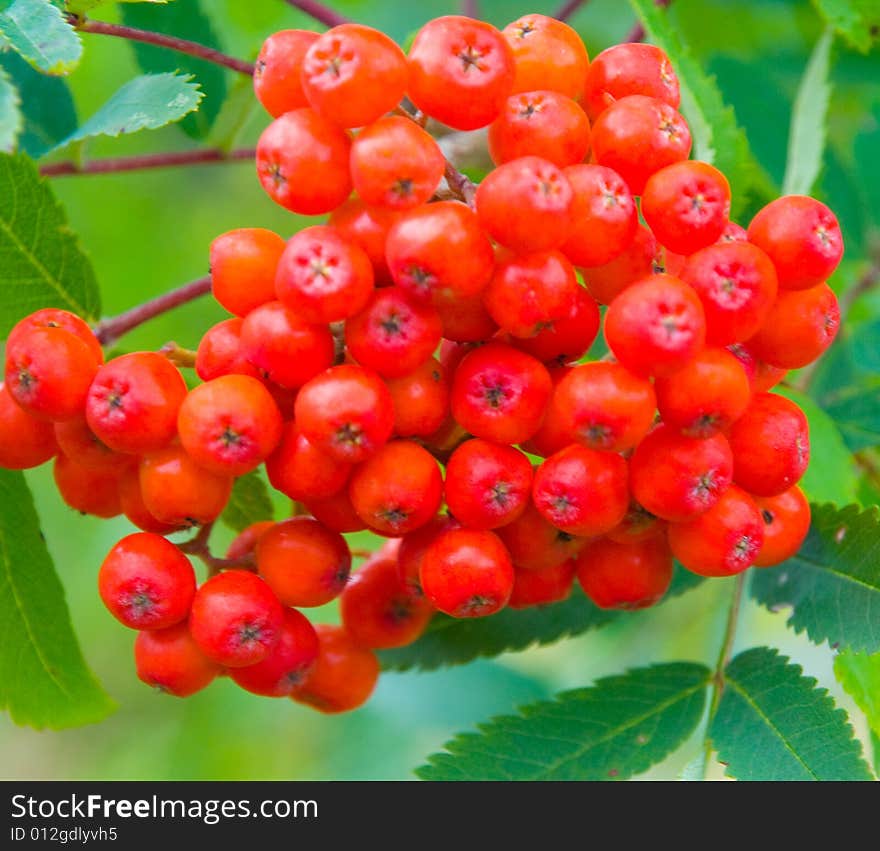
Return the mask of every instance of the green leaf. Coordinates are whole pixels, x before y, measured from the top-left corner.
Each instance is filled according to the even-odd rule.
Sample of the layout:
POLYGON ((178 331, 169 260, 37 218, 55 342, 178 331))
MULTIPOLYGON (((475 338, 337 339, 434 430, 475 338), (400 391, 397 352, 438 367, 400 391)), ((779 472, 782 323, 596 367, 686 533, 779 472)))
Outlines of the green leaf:
POLYGON ((444 746, 446 752, 429 756, 429 764, 415 771, 424 780, 593 780, 624 779, 647 770, 677 748, 694 730, 702 716, 710 671, 700 664, 672 663, 632 670, 623 675, 601 679, 592 687, 561 693, 555 700, 538 702, 521 709, 519 715, 501 716, 479 727, 480 732, 459 735, 444 746))
POLYGON ((254 471, 236 479, 230 500, 220 519, 223 523, 234 531, 239 532, 255 522, 273 519, 273 505, 266 486, 258 472, 254 471))
POLYGON ((7 44, 37 69, 47 74, 62 75, 70 73, 78 64, 82 53, 82 46, 78 34, 63 16, 60 10, 47 0, 0 0, 0 35, 7 44))
POLYGON ((19 149, 36 159, 55 147, 57 143, 75 130, 77 123, 75 108, 70 89, 64 80, 37 72, 17 54, 10 52, 0 53, 0 64, 10 76, 18 90, 21 100, 21 110, 24 120, 24 126, 18 141, 19 149))
POLYGON ((783 194, 810 194, 821 170, 827 135, 827 121, 831 92, 829 79, 831 46, 833 41, 833 32, 828 28, 816 43, 800 82, 794 104, 790 129, 786 167, 782 190, 783 194))
POLYGON ((47 181, 40 178, 35 165, 28 157, 0 154, 0 337, 5 337, 13 325, 23 316, 39 308, 53 306, 67 309, 89 320, 96 320, 100 313, 100 297, 91 263, 82 251, 74 234, 70 231, 63 209, 54 196, 47 181))
POLYGON ((227 153, 232 150, 250 118, 258 107, 258 102, 254 96, 252 80, 244 75, 238 75, 220 109, 206 140, 209 147, 217 148, 227 153))
POLYGON ((880 735, 880 654, 869 655, 845 650, 837 655, 834 662, 834 670, 837 680, 864 713, 871 729, 875 734, 880 735))
POLYGON ((875 506, 863 511, 856 504, 840 509, 830 505, 812 506, 812 526, 799 553, 777 567, 753 570, 750 589, 753 597, 771 610, 791 606, 792 611, 787 623, 799 633, 805 631, 810 639, 817 644, 826 640, 833 645, 871 653, 880 651, 880 510, 875 506))
MULTIPOLYGON (((385 670, 432 670, 442 666, 462 664, 479 657, 491 657, 505 652, 522 650, 534 644, 544 645, 601 627, 626 614, 620 612, 599 609, 576 587, 568 600, 550 605, 517 610, 507 608, 496 614, 486 618, 456 619, 440 614, 435 615, 427 631, 413 644, 398 649, 382 651, 379 655, 385 670)), ((667 600, 701 584, 701 578, 677 566, 672 586, 667 594, 667 600)))
POLYGON ((854 737, 846 713, 836 707, 827 690, 818 687, 815 679, 803 676, 801 667, 791 663, 774 649, 759 647, 740 653, 725 669, 725 688, 708 734, 728 775, 743 780, 785 781, 802 780, 871 780, 871 773, 863 759, 861 745, 854 737))
MULTIPOLYGON (((194 75, 205 97, 198 112, 187 117, 180 125, 189 136, 199 139, 205 138, 218 115, 227 93, 226 73, 222 67, 207 61, 158 47, 135 42, 130 42, 139 66, 145 72, 181 72, 194 75)), ((126 25, 163 33, 190 40, 215 49, 223 49, 209 18, 202 11, 199 0, 176 0, 167 6, 143 4, 122 6, 122 19, 126 25)))
POLYGON ((111 2, 116 3, 142 3, 165 4, 170 0, 66 0, 65 6, 69 12, 76 14, 83 14, 99 6, 106 5, 111 2))
POLYGON ((870 50, 876 38, 880 24, 880 4, 875 0, 814 0, 817 9, 829 26, 846 39, 850 45, 863 52, 870 50))
POLYGON ((880 377, 876 376, 863 377, 858 385, 847 386, 840 389, 823 403, 823 408, 837 424, 849 450, 854 452, 880 445, 880 377))
POLYGON ((30 492, 20 472, 0 470, 0 627, 0 707, 7 709, 14 723, 56 729, 96 722, 107 716, 115 707, 86 665, 72 630, 64 595, 42 535, 30 492))
POLYGON ((752 185, 761 178, 762 172, 750 149, 745 132, 738 124, 733 108, 725 103, 715 78, 707 74, 700 63, 683 43, 664 9, 656 6, 653 0, 630 0, 631 5, 644 26, 650 40, 666 52, 671 61, 680 81, 683 113, 689 121, 694 141, 694 157, 713 164, 727 176, 733 192, 732 215, 737 216, 752 185))
POLYGON ((135 78, 124 85, 90 118, 59 144, 59 148, 71 143, 100 135, 115 137, 145 129, 155 129, 179 120, 197 108, 202 97, 197 84, 189 82, 191 77, 168 74, 146 75, 135 78))
POLYGON ((847 504, 857 501, 859 476, 850 451, 833 418, 813 400, 801 392, 788 388, 778 387, 775 392, 795 402, 804 412, 808 420, 812 461, 799 484, 811 501, 847 504))
POLYGON ((10 153, 15 149, 18 137, 23 123, 19 93, 6 70, 0 66, 0 152, 10 153))

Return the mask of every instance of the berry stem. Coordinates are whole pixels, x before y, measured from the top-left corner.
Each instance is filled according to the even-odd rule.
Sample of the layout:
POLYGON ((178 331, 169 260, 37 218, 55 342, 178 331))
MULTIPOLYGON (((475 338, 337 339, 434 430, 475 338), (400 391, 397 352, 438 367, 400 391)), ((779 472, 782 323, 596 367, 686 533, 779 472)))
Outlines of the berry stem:
POLYGON ((117 173, 174 166, 205 164, 223 162, 253 160, 256 152, 253 148, 236 149, 228 152, 213 148, 206 148, 187 151, 166 152, 119 157, 102 158, 83 163, 68 160, 41 166, 40 171, 41 175, 49 177, 72 175, 117 173))
POLYGON ((464 16, 479 20, 480 16, 479 5, 478 0, 462 0, 461 5, 461 14, 464 16))
POLYGON ((712 691, 708 716, 705 730, 701 777, 705 779, 712 760, 713 747, 710 735, 710 729, 720 703, 725 683, 724 672, 732 656, 736 635, 746 578, 746 573, 742 572, 736 576, 726 626, 713 677, 712 691))
POLYGON ((301 11, 319 22, 324 24, 329 27, 333 27, 339 25, 349 22, 349 19, 323 4, 314 0, 284 0, 291 6, 301 11))
POLYGON ((195 537, 185 542, 178 544, 178 549, 185 554, 197 557, 208 567, 208 578, 212 577, 223 570, 232 569, 240 569, 256 571, 255 559, 252 553, 236 559, 219 558, 212 555, 208 543, 214 523, 207 523, 201 527, 195 537))
POLYGON ((132 330, 153 318, 211 292, 211 277, 207 275, 137 306, 116 316, 102 320, 94 329, 96 337, 105 346, 113 343, 132 330))
POLYGON ((586 5, 590 0, 568 0, 562 4, 552 16, 553 17, 560 21, 565 22, 582 6, 586 5))
POLYGON ((254 73, 254 65, 198 43, 161 33, 143 30, 127 26, 88 19, 81 15, 68 14, 67 18, 71 25, 80 32, 107 35, 158 46, 196 57, 250 76, 254 73))
POLYGON ((157 352, 164 355, 169 361, 179 368, 195 368, 197 352, 183 347, 173 341, 169 341, 162 346, 157 352))
MULTIPOLYGON (((625 37, 623 42, 630 43, 635 43, 642 42, 646 36, 646 32, 643 25, 639 20, 633 27, 625 37)), ((671 0, 654 0, 655 5, 662 8, 670 6, 671 0)))

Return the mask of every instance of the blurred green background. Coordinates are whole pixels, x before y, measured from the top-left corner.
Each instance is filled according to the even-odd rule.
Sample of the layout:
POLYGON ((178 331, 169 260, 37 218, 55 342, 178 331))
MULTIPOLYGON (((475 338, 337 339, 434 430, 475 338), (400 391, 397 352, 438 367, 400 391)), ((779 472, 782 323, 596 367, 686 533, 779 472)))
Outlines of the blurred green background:
MULTIPOLYGON (((66 591, 74 626, 87 659, 120 709, 100 725, 59 732, 39 732, 14 727, 5 715, 0 716, 0 750, 5 778, 238 779, 404 779, 452 735, 500 712, 630 667, 663 660, 690 659, 715 663, 731 581, 715 580, 657 610, 633 615, 599 632, 553 646, 434 673, 383 675, 372 701, 348 716, 325 717, 286 700, 259 699, 223 680, 186 702, 154 694, 135 679, 131 649, 134 637, 111 618, 96 596, 96 570, 109 546, 132 529, 125 520, 103 521, 80 517, 60 503, 46 468, 28 474, 49 546, 66 591)), ((302 222, 273 204, 258 186, 251 162, 121 175, 59 178, 52 183, 94 264, 108 316, 206 272, 211 238, 233 227, 264 226, 289 236, 302 222)), ((668 13, 701 63, 717 77, 768 176, 779 186, 784 172, 789 119, 798 82, 823 25, 810 2, 794 0, 674 0, 668 13)), ((831 204, 843 222, 848 254, 832 285, 842 293, 864 272, 878 218, 876 189, 880 187, 880 50, 863 56, 835 43, 829 146, 817 195, 831 204)), ((206 0, 202 3, 226 52, 252 60, 264 38, 276 29, 299 26, 320 29, 280 0, 206 0)), ((84 60, 69 80, 80 120, 89 116, 124 82, 139 73, 129 43, 86 34, 84 60)), ((768 643, 793 656, 849 709, 854 707, 834 682, 828 646, 817 648, 784 628, 785 613, 773 615, 750 604, 742 617, 737 646, 768 643)), ((452 2, 337 2, 336 7, 353 19, 382 28, 401 43, 429 18, 457 10, 452 2)), ((223 315, 207 298, 144 326, 123 341, 124 349, 154 348, 171 339, 194 349, 201 333, 223 315)), ((623 39, 635 21, 628 5, 620 0, 591 0, 572 19, 592 54, 623 39)), ((134 136, 92 141, 86 155, 95 157, 192 147, 195 143, 176 126, 134 136)), ((555 3, 480 1, 481 14, 499 27, 527 12, 553 13, 555 3)), ((696 739, 648 776, 673 779, 697 753, 696 739)), ((850 312, 851 329, 880 317, 880 299, 869 293, 850 312)), ((828 458, 815 451, 809 495, 824 499, 828 458)), ((239 141, 252 145, 268 120, 257 104, 239 141)), ((877 502, 877 492, 864 483, 851 490, 863 503, 877 502)), ((851 712, 861 738, 867 737, 858 711, 851 712)), ((218 528, 216 550, 230 534, 218 528)), ((231 71, 224 76, 230 89, 239 80, 231 71)), ((334 619, 333 607, 319 616, 334 619)), ((148 10, 159 21, 163 9, 148 10)), ((107 20, 119 14, 108 5, 107 20)))

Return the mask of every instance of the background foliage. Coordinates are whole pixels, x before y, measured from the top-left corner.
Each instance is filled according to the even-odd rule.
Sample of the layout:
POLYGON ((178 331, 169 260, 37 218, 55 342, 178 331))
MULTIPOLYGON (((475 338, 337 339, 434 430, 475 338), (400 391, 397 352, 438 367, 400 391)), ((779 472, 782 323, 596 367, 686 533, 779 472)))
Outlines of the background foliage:
MULTIPOLYGON (((426 766, 420 776, 486 776, 487 768, 472 752, 520 753, 521 762, 493 761, 498 776, 628 776, 649 770, 649 777, 691 777, 701 754, 706 685, 722 636, 731 581, 678 577, 680 594, 656 610, 626 616, 598 612, 580 597, 554 610, 466 625, 438 623, 416 648, 385 654, 386 672, 368 706, 346 717, 323 717, 289 701, 258 700, 223 680, 185 702, 153 695, 135 679, 130 652, 131 638, 98 601, 94 575, 105 553, 130 528, 127 522, 82 518, 62 505, 46 468, 26 473, 45 538, 44 544, 19 473, 0 477, 0 607, 26 591, 39 623, 3 621, 0 643, 28 636, 37 656, 0 666, 0 747, 7 778, 404 778, 460 731, 502 714, 479 733, 462 736, 426 766), (628 708, 618 717, 565 729, 567 711, 610 697, 628 708), (33 689, 17 704, 12 696, 30 665, 57 673, 52 694, 33 689), (568 743, 530 755, 527 719, 536 718, 568 743), (53 557, 85 662, 76 650, 47 554, 53 557), (681 711, 643 714, 637 709, 646 691, 681 711), (102 723, 51 732, 13 726, 13 720, 58 727, 95 720, 113 709, 102 723), (48 646, 71 645, 56 659, 41 653, 44 623, 52 623, 48 646), (532 644, 533 635, 545 646, 440 668, 532 644), (73 707, 68 714, 47 711, 69 698, 73 707), (108 694, 91 687, 85 661, 108 694), (600 744, 621 743, 612 760, 600 744), (87 701, 77 700, 76 688, 90 688, 87 701)), ((652 38, 667 49, 686 84, 685 108, 698 137, 698 155, 713 157, 731 176, 740 222, 779 189, 814 193, 828 202, 841 218, 848 253, 832 283, 848 309, 846 330, 812 376, 795 380, 806 392, 790 391, 812 421, 813 461, 804 487, 813 501, 872 506, 880 500, 880 289, 870 284, 880 273, 880 54, 870 30, 880 19, 875 0, 675 0, 665 12, 648 0, 591 0, 571 18, 593 55, 624 38, 639 11, 652 38)), ((867 770, 832 700, 847 710, 870 760, 870 739, 880 734, 880 571, 876 513, 822 509, 802 554, 782 571, 761 573, 741 616, 729 687, 718 709, 716 743, 731 773, 742 777, 868 777, 867 770), (785 718, 786 705, 808 705, 817 728, 785 718), (828 644, 848 648, 834 658, 828 644)), ((13 51, 0 53, 0 147, 39 156, 58 146, 50 161, 216 146, 250 145, 268 121, 241 75, 186 57, 95 35, 81 35, 84 50, 62 30, 48 48, 22 25, 38 0, 2 0, 0 34, 42 70, 76 70, 67 77, 44 77, 13 51), (138 103, 167 103, 162 86, 177 92, 179 123, 129 136, 132 86, 138 103)), ((87 316, 110 315, 206 272, 210 239, 231 227, 264 226, 288 236, 303 223, 273 204, 259 188, 249 162, 153 172, 54 179, 52 187, 93 266, 101 297, 98 303, 88 267, 48 193, 34 189, 33 239, 54 228, 50 262, 36 265, 9 238, 9 221, 0 221, 0 334, 29 309, 22 280, 44 289, 63 277, 87 316)), ((315 25, 280 0, 176 0, 168 5, 79 2, 72 4, 106 20, 176 33, 252 61, 264 37, 278 28, 315 25)), ((401 43, 428 18, 455 10, 449 1, 344 0, 333 5, 354 19, 382 28, 401 43)), ((219 307, 202 299, 126 336, 124 349, 155 348, 168 339, 193 348, 201 331, 223 317, 219 307)), ((481 0, 482 15, 500 27, 524 12, 553 12, 553 3, 481 0)), ((27 162, 3 159, 0 192, 8 198, 27 162)), ((243 487, 230 527, 262 496, 243 487)), ((140 122, 146 127, 165 123, 148 109, 140 122)), ((332 606, 318 618, 335 619, 332 606)))

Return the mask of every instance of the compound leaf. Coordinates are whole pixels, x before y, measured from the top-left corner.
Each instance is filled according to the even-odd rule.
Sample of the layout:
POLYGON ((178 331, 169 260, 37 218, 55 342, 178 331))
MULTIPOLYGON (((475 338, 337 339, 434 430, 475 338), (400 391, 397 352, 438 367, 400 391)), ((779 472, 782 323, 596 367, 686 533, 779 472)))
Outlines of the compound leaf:
POLYGON ((77 65, 82 53, 82 45, 77 33, 64 17, 59 9, 47 0, 0 0, 0 38, 32 65, 44 73, 55 75, 69 74, 77 65))

